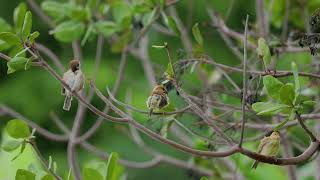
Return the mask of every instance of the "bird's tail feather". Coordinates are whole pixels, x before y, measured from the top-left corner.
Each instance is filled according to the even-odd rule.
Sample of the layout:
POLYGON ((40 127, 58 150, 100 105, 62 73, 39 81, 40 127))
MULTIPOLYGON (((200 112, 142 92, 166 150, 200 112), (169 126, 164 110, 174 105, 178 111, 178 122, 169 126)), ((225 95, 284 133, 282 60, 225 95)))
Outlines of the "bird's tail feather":
POLYGON ((252 169, 256 169, 259 163, 259 161, 255 161, 253 165, 252 164, 252 169))
POLYGON ((72 97, 73 96, 66 96, 64 102, 63 108, 64 110, 69 111, 71 107, 72 97))

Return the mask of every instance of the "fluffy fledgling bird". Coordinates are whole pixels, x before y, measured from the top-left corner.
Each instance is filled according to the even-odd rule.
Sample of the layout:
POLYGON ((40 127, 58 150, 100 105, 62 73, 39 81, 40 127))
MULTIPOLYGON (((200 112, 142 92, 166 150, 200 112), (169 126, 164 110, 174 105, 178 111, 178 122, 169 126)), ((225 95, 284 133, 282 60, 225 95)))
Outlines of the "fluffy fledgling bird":
POLYGON ((64 110, 69 111, 71 106, 72 99, 72 91, 73 92, 78 92, 82 90, 84 86, 84 77, 82 72, 80 68, 81 68, 80 61, 78 60, 72 60, 70 63, 70 69, 66 72, 65 72, 63 76, 63 80, 71 89, 71 93, 68 89, 64 88, 62 90, 62 94, 66 96, 65 97, 63 108, 64 110))
MULTIPOLYGON (((280 146, 280 136, 279 132, 275 131, 269 136, 263 138, 260 142, 257 153, 258 153, 262 155, 269 156, 275 156, 278 154, 280 146)), ((256 169, 258 165, 259 161, 256 160, 252 166, 253 169, 256 169)))
POLYGON ((154 110, 158 110, 163 108, 167 106, 169 104, 169 100, 168 93, 166 89, 163 85, 156 85, 152 91, 146 102, 147 106, 149 110, 149 116, 151 116, 151 115, 154 110))

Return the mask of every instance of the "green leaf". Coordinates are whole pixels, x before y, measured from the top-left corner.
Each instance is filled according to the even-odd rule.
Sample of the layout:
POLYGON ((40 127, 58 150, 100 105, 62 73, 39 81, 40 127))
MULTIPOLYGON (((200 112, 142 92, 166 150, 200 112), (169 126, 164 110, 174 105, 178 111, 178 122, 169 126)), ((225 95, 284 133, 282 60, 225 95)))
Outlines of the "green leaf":
POLYGON ((266 87, 267 93, 268 95, 275 100, 280 100, 280 96, 279 92, 281 88, 283 85, 283 83, 274 77, 270 75, 268 75, 263 77, 263 82, 265 89, 266 87))
POLYGON ((156 9, 155 7, 151 12, 144 14, 142 18, 142 24, 145 26, 147 26, 151 23, 155 16, 157 10, 156 9))
POLYGON ((25 15, 24 21, 21 34, 22 35, 22 39, 25 40, 27 39, 31 32, 32 24, 32 15, 30 11, 28 11, 25 15))
POLYGON ((279 94, 280 92, 280 101, 285 104, 292 106, 294 102, 295 97, 295 93, 293 84, 289 83, 288 83, 281 87, 279 94))
POLYGON ((171 79, 175 76, 174 75, 173 65, 169 62, 167 66, 166 75, 167 75, 167 79, 171 79))
POLYGON ((17 139, 20 138, 27 138, 31 135, 30 130, 26 122, 23 121, 18 119, 15 119, 11 120, 7 123, 6 128, 7 133, 12 137, 17 139))
POLYGON ((36 175, 33 173, 29 171, 22 169, 18 169, 15 176, 15 180, 35 180, 36 175))
POLYGON ((97 6, 97 0, 87 0, 86 7, 90 9, 91 11, 95 11, 97 6))
POLYGON ((194 37, 199 45, 202 46, 203 46, 203 38, 198 26, 198 23, 196 23, 192 28, 192 32, 194 37))
POLYGON ((103 176, 100 173, 100 172, 92 168, 84 168, 83 171, 83 179, 86 180, 103 180, 103 176))
POLYGON ((297 98, 300 94, 300 83, 299 79, 298 70, 296 63, 292 62, 291 64, 291 68, 293 72, 294 77, 295 89, 295 96, 294 103, 295 103, 297 98))
POLYGON ((6 22, 3 18, 0 18, 0 32, 8 32, 12 31, 12 29, 11 25, 6 22))
POLYGON ((42 180, 55 180, 55 177, 50 174, 48 174, 44 175, 41 179, 42 180))
POLYGON ((21 43, 20 39, 16 34, 9 32, 3 32, 1 33, 0 34, 0 40, 4 41, 5 42, 10 45, 20 45, 21 43))
POLYGON ((124 32, 119 38, 117 41, 112 44, 111 51, 115 53, 123 51, 121 50, 126 47, 133 37, 133 35, 131 31, 132 30, 127 30, 129 31, 124 32))
POLYGON ((163 16, 164 21, 168 28, 169 28, 178 36, 180 36, 180 30, 179 30, 175 21, 173 17, 172 16, 168 16, 164 13, 162 13, 162 18, 163 16))
POLYGON ((200 180, 210 180, 206 177, 201 177, 200 180))
POLYGON ((95 23, 95 27, 98 33, 102 33, 104 37, 108 38, 110 36, 116 32, 117 30, 117 26, 114 22, 110 21, 100 21, 95 23))
POLYGON ((108 159, 107 166, 107 173, 106 180, 113 180, 113 178, 117 164, 118 158, 118 154, 114 152, 112 152, 109 157, 108 159))
POLYGON ((286 110, 290 108, 290 106, 282 104, 280 104, 269 102, 257 102, 252 105, 253 110, 258 113, 256 114, 259 115, 273 115, 278 113, 284 110, 286 110))
POLYGON ((94 26, 93 24, 90 24, 89 27, 88 27, 83 39, 82 38, 81 45, 82 46, 84 46, 90 36, 94 29, 93 25, 94 26))
POLYGON ((7 61, 7 65, 8 69, 7 74, 10 74, 15 72, 19 70, 25 70, 29 69, 32 63, 32 61, 30 59, 22 57, 17 56, 13 58, 8 62, 7 61))
POLYGON ((70 5, 66 7, 68 7, 68 12, 69 12, 68 16, 72 19, 76 21, 81 21, 88 20, 89 18, 89 14, 88 10, 80 6, 76 6, 71 4, 70 5))
POLYGON ((70 11, 69 12, 68 6, 70 6, 66 3, 62 3, 54 1, 45 1, 41 3, 41 7, 45 13, 52 17, 57 21, 62 19, 67 16, 70 11))
POLYGON ((258 42, 258 46, 256 50, 258 55, 261 57, 262 57, 265 67, 267 67, 271 62, 271 55, 269 47, 266 42, 264 38, 259 38, 258 42))
POLYGON ((80 39, 83 34, 85 30, 85 26, 83 23, 75 21, 67 21, 58 25, 51 33, 53 33, 55 38, 59 41, 67 43, 69 42, 73 42, 75 40, 80 39))
POLYGON ((4 142, 3 146, 2 144, 2 149, 5 151, 10 152, 18 148, 19 148, 19 147, 22 143, 22 141, 12 140, 4 142))
POLYGON ((292 110, 288 117, 283 121, 276 126, 273 130, 274 131, 279 131, 288 121, 296 119, 295 118, 295 114, 296 116, 295 111, 296 110, 292 110))
POLYGON ((117 1, 111 5, 112 14, 114 19, 117 23, 121 23, 123 19, 129 16, 132 16, 132 10, 129 4, 123 1, 117 1))
POLYGON ((32 45, 35 41, 35 39, 39 37, 40 35, 41 34, 37 31, 33 32, 29 37, 29 40, 32 45))
POLYGON ((27 7, 25 3, 20 3, 14 10, 14 22, 16 31, 20 33, 24 22, 25 15, 27 11, 27 7))

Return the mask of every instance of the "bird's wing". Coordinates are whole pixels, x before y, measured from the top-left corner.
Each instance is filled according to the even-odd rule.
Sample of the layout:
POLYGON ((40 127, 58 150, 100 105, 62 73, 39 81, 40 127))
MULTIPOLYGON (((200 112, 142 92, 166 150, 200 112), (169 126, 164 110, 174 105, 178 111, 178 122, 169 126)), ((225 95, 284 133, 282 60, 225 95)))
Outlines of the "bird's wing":
POLYGON ((268 137, 264 137, 260 142, 259 146, 258 147, 257 153, 259 153, 259 155, 267 144, 270 138, 268 137))
POLYGON ((79 71, 76 75, 73 85, 72 87, 71 85, 72 90, 79 91, 83 88, 84 84, 84 79, 83 75, 81 71, 79 71))

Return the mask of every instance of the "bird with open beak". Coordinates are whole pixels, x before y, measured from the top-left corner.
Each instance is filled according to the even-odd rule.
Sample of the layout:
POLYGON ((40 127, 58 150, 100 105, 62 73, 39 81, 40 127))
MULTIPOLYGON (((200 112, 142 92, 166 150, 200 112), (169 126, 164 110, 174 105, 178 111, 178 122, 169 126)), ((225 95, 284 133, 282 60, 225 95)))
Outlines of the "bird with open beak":
POLYGON ((169 104, 169 100, 168 93, 166 89, 163 85, 156 85, 152 91, 150 96, 148 98, 146 103, 149 110, 149 115, 150 117, 153 111, 154 110, 159 110, 165 107, 169 104))
POLYGON ((70 62, 70 69, 66 72, 64 73, 63 77, 63 81, 70 87, 71 91, 65 88, 62 89, 62 95, 65 95, 65 98, 63 108, 64 110, 69 111, 71 107, 72 97, 72 92, 78 92, 82 90, 84 86, 84 77, 82 72, 80 68, 81 68, 80 61, 78 60, 73 60, 71 61, 70 62))

